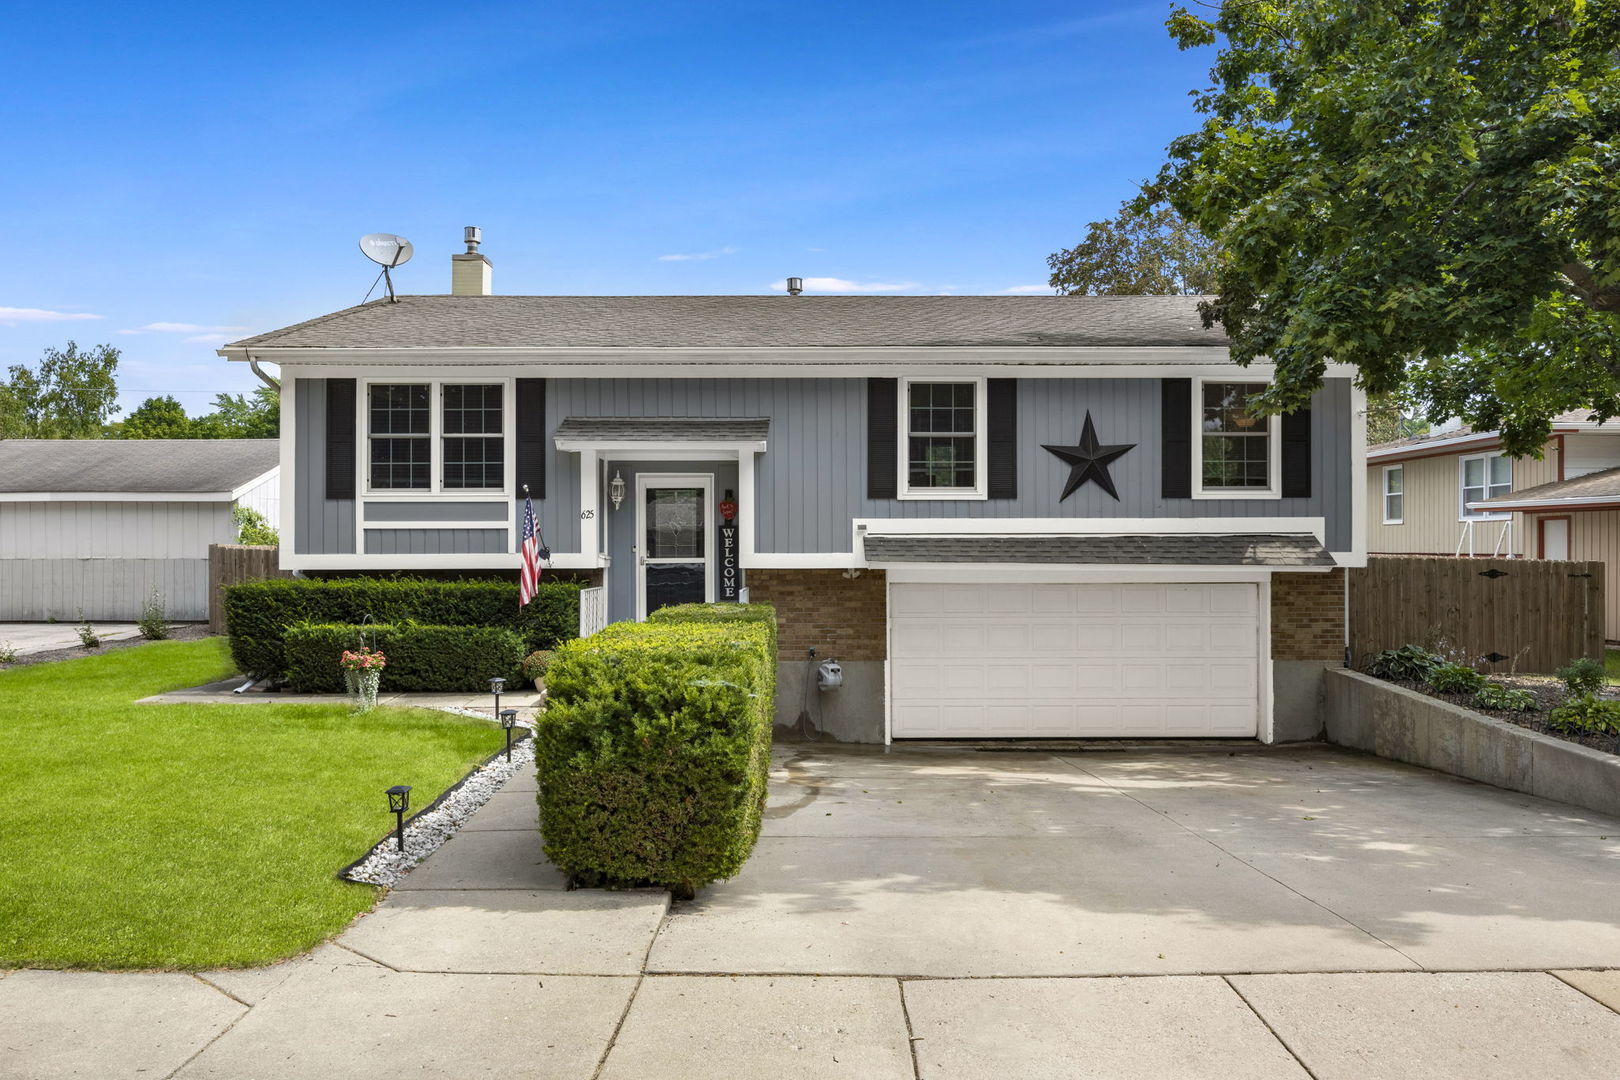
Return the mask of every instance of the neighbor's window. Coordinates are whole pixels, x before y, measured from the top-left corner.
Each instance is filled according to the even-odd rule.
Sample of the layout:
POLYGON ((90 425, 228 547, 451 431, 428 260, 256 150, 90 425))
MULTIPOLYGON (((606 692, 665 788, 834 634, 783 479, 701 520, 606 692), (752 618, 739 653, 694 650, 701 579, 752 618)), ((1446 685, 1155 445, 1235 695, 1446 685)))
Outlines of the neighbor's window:
POLYGON ((370 488, 375 489, 427 489, 431 487, 431 440, 430 393, 428 384, 374 384, 369 387, 368 398, 370 458, 370 488))
POLYGON ((443 463, 442 484, 445 489, 499 489, 504 485, 502 423, 503 415, 502 386, 498 384, 448 384, 442 387, 443 401, 442 424, 443 463))
POLYGON ((1249 400, 1267 390, 1266 383, 1211 382, 1203 382, 1200 412, 1201 444, 1201 482, 1204 490, 1221 492, 1244 491, 1268 491, 1271 487, 1272 419, 1250 411, 1249 400))
POLYGON ((905 422, 907 489, 912 493, 971 491, 977 488, 978 414, 978 384, 974 382, 911 382, 906 384, 905 422))
POLYGON ((1474 518, 1495 516, 1490 511, 1469 509, 1468 504, 1508 493, 1512 490, 1512 460, 1500 454, 1485 454, 1461 458, 1461 517, 1474 518))
POLYGON ((1383 524, 1401 524, 1404 520, 1404 465, 1386 466, 1383 471, 1383 524))

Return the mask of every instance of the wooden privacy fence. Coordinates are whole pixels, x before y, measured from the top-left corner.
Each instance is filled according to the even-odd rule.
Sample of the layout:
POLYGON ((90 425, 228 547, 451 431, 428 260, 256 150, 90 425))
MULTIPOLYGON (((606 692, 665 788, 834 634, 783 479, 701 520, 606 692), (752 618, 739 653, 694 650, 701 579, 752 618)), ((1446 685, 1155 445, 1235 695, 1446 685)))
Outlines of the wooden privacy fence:
POLYGON ((223 591, 226 587, 243 582, 268 578, 291 577, 293 573, 279 569, 279 547, 272 545, 209 544, 209 561, 208 615, 210 631, 214 633, 225 633, 225 618, 223 604, 223 591))
POLYGON ((1593 562, 1431 557, 1372 557, 1367 567, 1350 570, 1350 635, 1353 665, 1363 667, 1374 652, 1413 643, 1463 656, 1492 672, 1550 673, 1576 657, 1603 658, 1605 616, 1603 563, 1593 562))

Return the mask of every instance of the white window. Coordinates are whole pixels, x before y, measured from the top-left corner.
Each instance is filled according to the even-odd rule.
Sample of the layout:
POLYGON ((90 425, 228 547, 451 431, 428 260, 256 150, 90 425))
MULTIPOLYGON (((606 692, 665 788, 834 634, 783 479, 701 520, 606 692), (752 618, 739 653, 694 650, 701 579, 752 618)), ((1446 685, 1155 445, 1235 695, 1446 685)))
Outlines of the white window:
POLYGON ((1385 466, 1382 473, 1383 517, 1383 524, 1402 524, 1404 520, 1404 465, 1399 465, 1385 466))
POLYGON ((1460 515, 1462 519, 1499 518, 1508 515, 1469 508, 1469 504, 1512 492, 1512 460, 1500 454, 1479 454, 1460 458, 1460 515))
POLYGON ((1278 497, 1280 440, 1277 433, 1278 417, 1255 414, 1248 403, 1267 389, 1267 383, 1200 380, 1198 396, 1194 404, 1197 435, 1195 442, 1195 471, 1199 481, 1197 494, 1204 498, 1278 497))
POLYGON ((983 426, 985 391, 984 380, 918 380, 901 380, 899 465, 904 480, 900 488, 900 499, 984 499, 985 443, 983 426))
POLYGON ((503 491, 507 488, 506 399, 504 383, 422 382, 375 382, 366 386, 368 491, 375 492, 503 491))

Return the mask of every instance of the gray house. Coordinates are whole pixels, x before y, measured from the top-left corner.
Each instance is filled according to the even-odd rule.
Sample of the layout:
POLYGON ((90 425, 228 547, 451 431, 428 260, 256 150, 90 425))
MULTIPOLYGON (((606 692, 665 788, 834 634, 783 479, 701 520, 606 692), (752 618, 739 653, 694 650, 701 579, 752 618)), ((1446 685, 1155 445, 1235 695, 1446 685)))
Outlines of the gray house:
POLYGON ((448 294, 369 303, 237 342, 219 350, 229 360, 280 364, 287 406, 282 410, 283 567, 311 574, 344 571, 514 572, 523 488, 534 497, 555 573, 588 578, 608 620, 636 619, 669 602, 748 599, 775 604, 781 621, 780 721, 807 716, 826 733, 854 741, 954 737, 1245 736, 1268 740, 1314 736, 1320 668, 1343 657, 1343 568, 1365 562, 1364 406, 1349 369, 1334 366, 1309 408, 1284 417, 1254 417, 1244 407, 1270 370, 1233 366, 1220 333, 1202 329, 1193 297, 773 296, 589 297, 489 295, 487 264, 448 294), (811 690, 816 664, 839 660, 843 686, 811 690))

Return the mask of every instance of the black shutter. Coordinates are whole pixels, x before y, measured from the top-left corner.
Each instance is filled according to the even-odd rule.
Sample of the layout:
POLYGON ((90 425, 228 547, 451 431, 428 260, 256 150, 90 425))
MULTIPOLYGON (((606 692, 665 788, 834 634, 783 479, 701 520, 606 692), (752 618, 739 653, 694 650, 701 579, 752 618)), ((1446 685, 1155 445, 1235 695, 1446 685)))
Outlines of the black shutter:
POLYGON ((989 499, 1016 499, 1017 493, 1017 379, 988 379, 987 384, 987 491, 989 499))
POLYGON ((326 457, 325 498, 329 500, 353 500, 355 495, 356 449, 356 379, 326 379, 325 453, 326 457))
POLYGON ((897 497, 898 463, 898 385, 897 379, 868 378, 867 394, 867 499, 893 499, 897 497))
POLYGON ((1192 494, 1192 381, 1188 379, 1161 379, 1161 498, 1190 498, 1192 494))
POLYGON ((539 378, 520 378, 515 380, 515 494, 520 503, 523 498, 523 485, 528 485, 530 497, 544 499, 546 492, 545 458, 546 444, 546 380, 539 378))
POLYGON ((1283 498, 1309 498, 1312 493, 1311 456, 1311 408, 1301 408, 1292 413, 1284 414, 1281 419, 1281 468, 1280 493, 1283 498))

